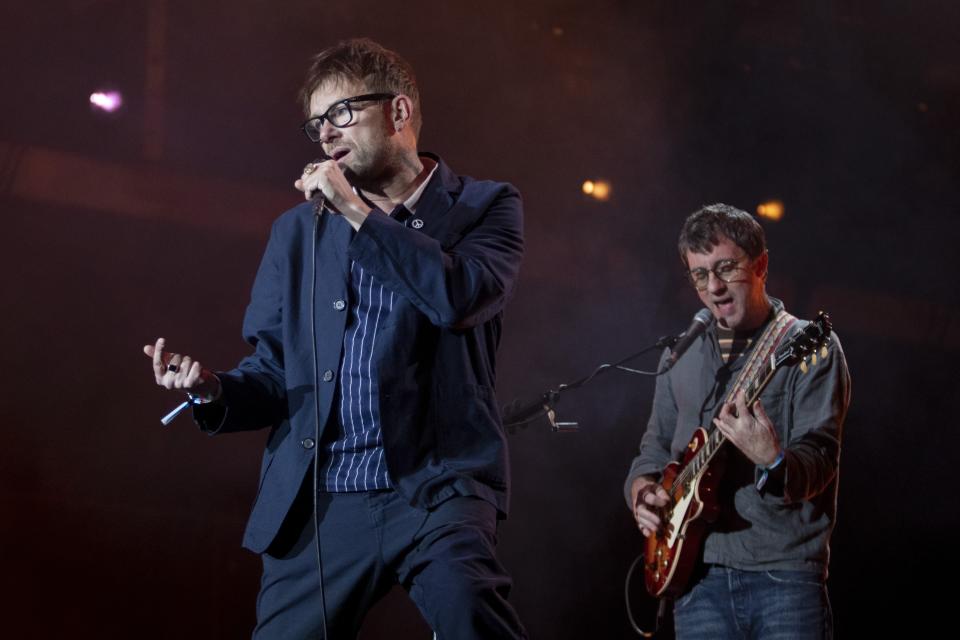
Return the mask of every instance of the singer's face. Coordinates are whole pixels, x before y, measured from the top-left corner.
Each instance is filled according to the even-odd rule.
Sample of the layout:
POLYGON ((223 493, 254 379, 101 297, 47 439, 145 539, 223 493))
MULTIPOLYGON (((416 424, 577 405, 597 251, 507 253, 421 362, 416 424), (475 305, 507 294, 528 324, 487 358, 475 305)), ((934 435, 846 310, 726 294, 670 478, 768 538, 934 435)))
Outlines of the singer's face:
MULTIPOLYGON (((384 102, 372 102, 351 103, 352 120, 344 127, 335 127, 328 122, 324 123, 321 129, 321 143, 325 154, 336 161, 348 179, 359 186, 376 182, 391 164, 393 153, 389 119, 384 110, 384 102)), ((313 94, 310 101, 311 117, 325 115, 332 105, 345 99, 371 93, 363 83, 340 80, 330 80, 321 85, 313 94)))
POLYGON ((720 236, 718 244, 708 253, 686 252, 688 270, 703 269, 710 271, 706 288, 698 293, 702 302, 712 313, 721 327, 748 331, 759 327, 769 314, 769 303, 765 293, 765 279, 767 267, 767 253, 751 261, 745 251, 725 236, 720 236), (725 282, 711 271, 722 261, 736 261, 738 268, 733 272, 730 282, 725 282))

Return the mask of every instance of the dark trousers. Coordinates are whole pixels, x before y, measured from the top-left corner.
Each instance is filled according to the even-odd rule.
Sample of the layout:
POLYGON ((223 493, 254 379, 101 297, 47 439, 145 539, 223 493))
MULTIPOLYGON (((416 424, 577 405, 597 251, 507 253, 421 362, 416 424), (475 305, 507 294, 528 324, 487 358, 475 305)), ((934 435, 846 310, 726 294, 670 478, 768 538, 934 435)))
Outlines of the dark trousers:
POLYGON ((311 491, 303 491, 276 541, 262 557, 264 568, 257 608, 256 640, 316 638, 327 640, 355 639, 367 611, 396 584, 402 585, 440 640, 458 640, 527 637, 507 598, 512 581, 495 556, 497 516, 493 505, 473 497, 454 497, 429 511, 411 507, 394 491, 318 494, 319 572, 311 491), (323 639, 324 614, 329 639, 323 639), (319 575, 323 581, 322 598, 319 575))

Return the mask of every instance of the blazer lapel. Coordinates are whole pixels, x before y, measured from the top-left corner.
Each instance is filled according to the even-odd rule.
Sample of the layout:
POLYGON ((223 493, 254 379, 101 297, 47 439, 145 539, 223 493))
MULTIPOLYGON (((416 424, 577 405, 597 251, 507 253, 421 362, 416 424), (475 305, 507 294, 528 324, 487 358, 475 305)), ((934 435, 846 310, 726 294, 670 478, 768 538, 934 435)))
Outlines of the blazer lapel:
POLYGON ((408 226, 432 237, 437 237, 442 231, 444 217, 454 204, 462 188, 460 181, 448 166, 437 156, 427 153, 422 154, 438 163, 437 169, 421 196, 415 212, 407 223, 408 226))

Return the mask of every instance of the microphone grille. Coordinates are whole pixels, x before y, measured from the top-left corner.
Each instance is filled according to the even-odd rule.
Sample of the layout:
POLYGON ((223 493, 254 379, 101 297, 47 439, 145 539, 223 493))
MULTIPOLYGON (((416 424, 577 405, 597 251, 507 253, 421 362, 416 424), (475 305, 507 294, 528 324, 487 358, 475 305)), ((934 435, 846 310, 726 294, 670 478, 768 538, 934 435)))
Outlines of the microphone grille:
POLYGON ((703 308, 695 315, 694 320, 703 324, 704 326, 709 327, 714 320, 713 314, 707 309, 703 308))

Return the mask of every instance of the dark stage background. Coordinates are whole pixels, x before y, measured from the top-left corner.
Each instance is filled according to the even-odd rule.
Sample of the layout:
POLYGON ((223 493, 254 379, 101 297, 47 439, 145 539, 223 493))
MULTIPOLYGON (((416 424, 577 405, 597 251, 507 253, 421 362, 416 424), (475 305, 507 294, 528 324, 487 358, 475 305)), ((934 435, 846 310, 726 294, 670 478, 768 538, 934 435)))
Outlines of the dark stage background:
MULTIPOLYGON (((459 172, 513 181, 525 195, 528 252, 500 352, 500 400, 526 399, 685 327, 698 303, 681 276, 674 243, 682 218, 701 204, 723 201, 751 210, 772 197, 786 203, 782 221, 765 223, 771 248, 770 290, 801 316, 827 308, 843 341, 855 386, 844 442, 840 504, 829 583, 840 637, 859 637, 878 627, 883 637, 947 617, 958 523, 952 480, 959 437, 948 408, 956 400, 960 321, 956 268, 960 76, 960 11, 953 2, 689 2, 601 0, 590 2, 388 2, 64 0, 3 4, 0 13, 0 188, 3 284, 0 503, 4 636, 11 638, 240 638, 251 630, 260 560, 239 548, 265 433, 207 439, 184 418, 165 430, 157 421, 179 398, 155 388, 141 346, 159 335, 213 367, 229 367, 247 351, 238 334, 248 292, 272 218, 299 200, 290 184, 316 152, 302 137, 296 94, 309 54, 341 38, 365 34, 404 54, 419 72, 425 117, 421 148, 438 152, 459 172), (126 104, 113 115, 93 111, 87 97, 102 86, 123 91, 126 104), (603 203, 580 193, 585 178, 610 180, 613 196, 603 203)), ((621 483, 648 415, 652 380, 613 373, 560 402, 561 418, 581 421, 580 433, 559 436, 540 423, 512 437, 513 513, 501 529, 500 554, 515 578, 514 602, 534 638, 629 638, 621 583, 640 542, 621 496, 621 483)), ((428 638, 429 632, 403 594, 394 592, 369 617, 362 638, 428 638)))

